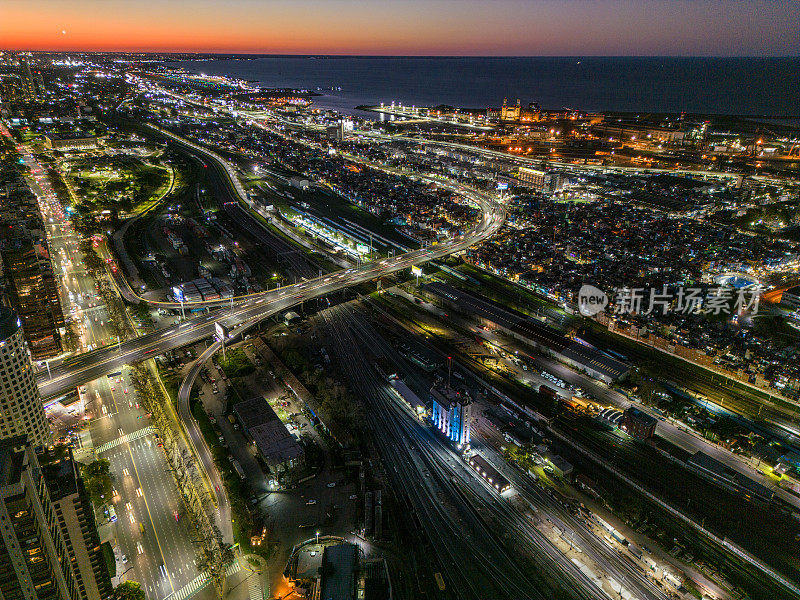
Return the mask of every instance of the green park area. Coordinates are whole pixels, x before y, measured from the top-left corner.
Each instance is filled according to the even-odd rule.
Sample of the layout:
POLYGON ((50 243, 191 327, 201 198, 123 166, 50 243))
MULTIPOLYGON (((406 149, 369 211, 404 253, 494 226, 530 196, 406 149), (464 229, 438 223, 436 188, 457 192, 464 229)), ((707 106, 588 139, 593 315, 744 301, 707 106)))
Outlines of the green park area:
POLYGON ((109 577, 114 577, 116 574, 116 562, 113 549, 110 542, 106 541, 101 544, 101 551, 103 558, 109 577))
POLYGON ((116 156, 93 156, 71 161, 63 165, 62 172, 66 171, 66 179, 78 199, 73 209, 80 214, 92 214, 97 215, 107 210, 116 217, 119 213, 134 212, 158 197, 166 190, 170 180, 169 171, 160 165, 152 164, 130 156, 120 155, 116 156))
POLYGON ((114 591, 114 600, 145 600, 146 598, 145 592, 140 583, 129 580, 121 583, 114 591))

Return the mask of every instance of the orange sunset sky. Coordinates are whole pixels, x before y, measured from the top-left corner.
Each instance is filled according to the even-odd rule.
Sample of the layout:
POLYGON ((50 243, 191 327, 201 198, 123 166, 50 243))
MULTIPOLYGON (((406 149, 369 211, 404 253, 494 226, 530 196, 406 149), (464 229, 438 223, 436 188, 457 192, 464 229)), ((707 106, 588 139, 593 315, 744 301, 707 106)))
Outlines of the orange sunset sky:
POLYGON ((425 0, 294 0, 230 0, 221 2, 204 0, 123 1, 119 0, 1 0, 0 5, 0 47, 7 49, 50 50, 119 50, 329 54, 568 55, 798 55, 800 20, 794 1, 674 0, 667 2, 651 0, 425 0))

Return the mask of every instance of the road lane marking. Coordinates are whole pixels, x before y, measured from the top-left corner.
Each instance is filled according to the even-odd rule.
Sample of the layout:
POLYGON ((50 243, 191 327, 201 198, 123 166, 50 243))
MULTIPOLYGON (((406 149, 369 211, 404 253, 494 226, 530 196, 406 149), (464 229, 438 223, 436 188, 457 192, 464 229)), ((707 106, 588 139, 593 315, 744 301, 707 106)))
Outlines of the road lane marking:
MULTIPOLYGON (((164 564, 164 552, 161 545, 150 509, 146 498, 143 493, 141 486, 141 481, 136 464, 129 446, 128 445, 128 450, 134 469, 139 486, 136 491, 137 495, 138 496, 143 498, 150 522, 151 527, 162 559, 162 564, 164 564)), ((173 583, 168 571, 167 570, 166 575, 173 594, 175 590, 173 583)))
MULTIPOLYGON (((124 355, 122 353, 108 358, 102 362, 107 362, 115 358, 118 359, 130 356, 135 359, 134 355, 149 347, 153 348, 159 344, 157 340, 147 345, 141 346, 131 350, 127 350, 124 355)), ((98 363, 94 365, 91 365, 78 370, 77 372, 72 370, 68 373, 51 378, 48 382, 55 380, 56 381, 69 377, 90 369, 98 367, 98 363)), ((232 318, 240 318, 249 314, 249 308, 243 308, 242 305, 239 305, 239 310, 234 311, 228 316, 232 318)), ((349 282, 354 285, 362 282, 362 277, 355 277, 349 282)), ((403 266, 407 261, 400 260, 395 265, 399 268, 403 268, 403 266)), ((183 332, 175 330, 174 335, 169 338, 169 340, 179 335, 183 335, 183 332)), ((199 320, 192 325, 196 324, 193 330, 203 326, 199 320)), ((271 303, 275 301, 270 299, 265 296, 262 300, 271 303)), ((314 286, 318 291, 322 291, 323 285, 314 286)), ((433 259, 437 257, 432 254, 427 257, 433 259)), ((276 312, 283 309, 276 307, 275 313, 276 312)), ((372 278, 363 278, 364 282, 372 278)), ((250 321, 247 317, 244 321, 250 321)), ((265 317, 262 313, 261 318, 265 317)), ((419 256, 423 257, 424 253, 419 256)), ((370 274, 370 271, 365 272, 370 274)))
POLYGON ((264 598, 262 587, 260 583, 260 576, 257 574, 248 577, 249 596, 250 600, 263 600, 264 598))
POLYGON ((123 443, 130 442, 150 434, 154 432, 153 426, 149 426, 128 434, 124 434, 120 437, 110 441, 96 448, 96 453, 102 453, 117 447, 118 446, 123 443))

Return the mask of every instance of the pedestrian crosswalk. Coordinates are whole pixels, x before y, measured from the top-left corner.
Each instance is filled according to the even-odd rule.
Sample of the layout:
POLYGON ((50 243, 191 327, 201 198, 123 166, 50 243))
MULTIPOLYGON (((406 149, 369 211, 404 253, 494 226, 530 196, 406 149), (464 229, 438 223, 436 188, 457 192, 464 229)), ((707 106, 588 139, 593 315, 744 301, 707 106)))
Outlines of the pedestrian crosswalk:
POLYGON ((255 574, 248 577, 249 597, 250 600, 264 600, 264 597, 260 583, 260 577, 255 574))
POLYGON ((184 600, 190 597, 194 594, 208 585, 210 581, 209 576, 205 573, 203 573, 181 588, 177 590, 168 596, 163 600, 184 600))
MULTIPOLYGON (((185 600, 201 590, 208 586, 211 580, 207 573, 202 573, 183 587, 177 590, 166 597, 162 600, 185 600)), ((226 575, 228 578, 242 569, 238 561, 233 561, 226 566, 226 575)), ((257 599, 262 600, 260 596, 257 599)), ((251 599, 253 598, 251 592, 251 599)))
POLYGON ((112 449, 123 443, 133 441, 154 432, 152 425, 144 428, 122 436, 95 448, 95 453, 98 454, 112 449))

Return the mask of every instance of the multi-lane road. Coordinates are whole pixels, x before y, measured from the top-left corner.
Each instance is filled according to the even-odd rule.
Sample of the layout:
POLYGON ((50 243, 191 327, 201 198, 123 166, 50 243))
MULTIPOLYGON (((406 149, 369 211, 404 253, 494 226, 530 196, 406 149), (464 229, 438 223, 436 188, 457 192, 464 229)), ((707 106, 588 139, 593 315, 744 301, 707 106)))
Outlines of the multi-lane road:
MULTIPOLYGON (((480 220, 474 228, 462 236, 437 245, 323 276, 290 286, 261 293, 239 300, 232 309, 192 318, 181 323, 111 347, 100 348, 57 365, 52 365, 49 372, 39 374, 39 389, 44 398, 54 397, 80 384, 126 365, 159 355, 171 349, 189 344, 215 335, 214 322, 218 320, 231 329, 265 318, 308 300, 324 296, 333 292, 397 272, 465 249, 493 235, 504 222, 505 212, 503 207, 493 195, 471 192, 470 196, 482 209, 480 220)), ((198 153, 213 165, 216 173, 228 187, 231 197, 247 202, 247 197, 232 166, 215 153, 164 130, 156 130, 185 149, 198 153)), ((167 303, 172 307, 180 307, 180 303, 167 303)))
MULTIPOLYGON (((509 369, 517 379, 535 388, 543 384, 552 387, 552 383, 537 374, 536 370, 543 369, 577 388, 582 388, 593 398, 603 405, 615 407, 622 411, 631 406, 635 406, 659 419, 658 428, 658 435, 678 447, 691 454, 702 452, 752 480, 770 489, 780 498, 788 504, 800 509, 800 498, 777 485, 775 479, 746 459, 717 444, 712 443, 685 425, 670 419, 666 419, 646 406, 635 404, 628 398, 614 389, 589 376, 575 371, 562 363, 548 357, 535 355, 528 357, 535 369, 523 370, 511 361, 503 360, 505 367, 509 369)), ((526 357, 528 349, 523 345, 507 337, 480 329, 465 321, 463 325, 471 329, 474 333, 511 353, 519 352, 526 357)))
MULTIPOLYGON (((86 459, 108 458, 115 491, 107 503, 116 511, 116 522, 108 522, 105 516, 98 516, 98 523, 114 543, 119 582, 129 579, 141 581, 148 598, 180 597, 203 586, 204 582, 195 565, 195 543, 198 536, 183 508, 179 491, 170 472, 171 468, 133 388, 123 373, 124 362, 115 362, 102 371, 103 376, 92 370, 85 370, 79 381, 57 390, 56 395, 85 383, 80 400, 90 424, 76 432, 76 442, 86 459)), ((30 184, 39 201, 39 207, 45 224, 53 266, 60 284, 60 295, 64 312, 77 324, 79 350, 119 348, 115 343, 106 308, 98 297, 93 278, 86 272, 78 246, 79 239, 45 172, 30 151, 20 146, 18 150, 31 175, 30 184)), ((43 365, 39 373, 40 381, 54 379, 61 366, 43 365)), ((72 417, 52 419, 59 435, 66 434, 72 417)))
POLYGON ((52 266, 57 280, 60 284, 60 296, 63 312, 66 319, 74 324, 78 337, 75 341, 78 349, 82 351, 89 351, 107 344, 113 337, 106 309, 96 290, 94 281, 85 268, 78 246, 80 238, 73 228, 60 201, 54 192, 48 176, 31 152, 21 145, 17 149, 31 174, 29 181, 32 190, 37 196, 41 215, 44 222, 52 266))
MULTIPOLYGON (((304 301, 316 298, 460 251, 492 235, 503 223, 503 208, 493 199, 485 195, 479 199, 483 213, 478 226, 464 236, 432 248, 418 250, 393 258, 388 258, 240 300, 233 308, 203 315, 113 347, 101 348, 54 367, 50 374, 40 373, 40 389, 44 397, 51 397, 107 373, 119 370, 124 365, 154 357, 170 349, 189 344, 214 335, 216 320, 233 330, 252 324, 304 301)), ((170 502, 177 502, 177 489, 171 493, 161 485, 147 485, 147 480, 162 477, 169 466, 149 434, 132 440, 142 423, 133 403, 118 398, 108 389, 110 408, 93 424, 92 433, 96 445, 113 445, 105 450, 116 471, 124 474, 118 490, 120 497, 117 528, 121 546, 130 560, 137 560, 136 570, 157 589, 149 590, 154 594, 165 595, 178 589, 197 575, 192 562, 193 550, 186 536, 164 533, 159 537, 157 531, 166 527, 164 516, 179 510, 177 505, 171 510, 170 502), (148 499, 146 488, 154 490, 148 499)), ((411 470, 415 472, 442 470, 439 483, 447 488, 446 478, 452 476, 445 464, 451 459, 417 435, 412 435, 420 449, 420 465, 411 470)), ((596 592, 572 564, 548 551, 548 555, 574 577, 580 596, 593 597, 596 592)), ((534 590, 523 584, 511 560, 508 564, 503 584, 507 590, 534 590)), ((191 144, 191 146, 222 166, 238 196, 243 196, 235 175, 217 156, 191 144)), ((648 598, 658 593, 644 579, 636 591, 648 598)), ((500 547, 492 546, 492 556, 505 556, 500 547)), ((517 521, 517 527, 524 530, 530 527, 525 521, 517 521)), ((497 514, 495 519, 509 519, 509 515, 497 514)), ((613 561, 605 565, 613 573, 613 561)), ((477 522, 472 525, 478 530, 483 529, 477 522)), ((221 512, 227 506, 222 499, 221 512)), ((466 505, 462 514, 470 512, 466 505)), ((502 572, 494 571, 496 579, 502 572)))
POLYGON ((183 508, 181 497, 170 471, 171 467, 144 410, 139 404, 133 388, 124 371, 95 379, 87 385, 85 395, 88 410, 93 414, 88 438, 81 436, 85 442, 91 441, 91 450, 95 458, 109 459, 116 494, 111 498, 118 520, 112 525, 117 547, 118 573, 123 574, 121 578, 141 581, 149 598, 164 598, 186 586, 199 575, 195 565, 195 550, 192 540, 197 537, 183 508))
POLYGON ((215 464, 210 450, 191 412, 190 398, 192 389, 196 379, 208 360, 221 348, 221 342, 215 342, 194 362, 184 379, 178 393, 178 412, 187 434, 189 442, 213 488, 212 492, 215 496, 217 509, 217 522, 223 541, 228 544, 233 543, 233 535, 229 500, 220 473, 215 464))
MULTIPOLYGON (((170 466, 130 383, 123 374, 121 364, 106 377, 87 376, 74 385, 86 384, 80 395, 87 415, 92 417, 87 431, 82 431, 76 436, 88 457, 109 459, 115 492, 107 503, 115 508, 117 520, 109 525, 116 550, 117 572, 121 580, 133 579, 141 582, 149 598, 163 598, 185 589, 200 575, 195 566, 195 550, 192 540, 197 534, 190 530, 190 521, 183 511, 178 489, 169 471, 170 466)), ((83 266, 78 244, 79 239, 40 164, 24 147, 19 147, 20 154, 31 171, 31 186, 38 199, 47 234, 53 265, 60 281, 60 294, 64 312, 77 322, 79 349, 105 348, 113 338, 106 309, 97 295, 93 279, 83 266)), ((46 366, 38 374, 47 380, 48 370, 46 366)), ((64 423, 57 419, 55 425, 65 427, 64 423)))
MULTIPOLYGON (((120 564, 120 571, 133 571, 138 580, 144 581, 149 595, 163 597, 187 588, 198 575, 193 563, 194 555, 191 532, 181 530, 182 525, 171 521, 176 512, 180 518, 179 494, 168 472, 170 468, 152 433, 146 430, 146 420, 132 395, 132 389, 125 393, 126 384, 107 379, 106 374, 121 372, 125 365, 155 357, 167 351, 215 335, 215 321, 220 321, 234 332, 297 304, 459 251, 493 234, 503 222, 503 207, 487 196, 483 198, 481 222, 470 232, 448 243, 316 278, 238 301, 233 308, 195 317, 176 325, 112 346, 104 346, 99 341, 109 339, 104 323, 87 321, 87 335, 100 336, 93 351, 54 365, 39 374, 39 389, 44 398, 55 397, 90 381, 86 396, 93 397, 96 419, 91 423, 90 438, 97 455, 111 460, 111 471, 117 476, 116 503, 118 520, 115 526, 120 558, 124 554, 128 562, 120 564)), ((191 440, 216 492, 219 509, 219 521, 224 539, 231 540, 228 504, 221 481, 199 433, 192 430, 187 393, 180 409, 191 440)), ((190 390, 193 376, 205 361, 200 359, 181 391, 190 390)), ((216 347, 216 343, 204 356, 210 356, 216 347)), ((223 165, 229 184, 231 174, 223 165)), ((214 155, 205 155, 208 160, 215 160, 214 155)), ((60 227, 69 227, 66 221, 60 227)))

